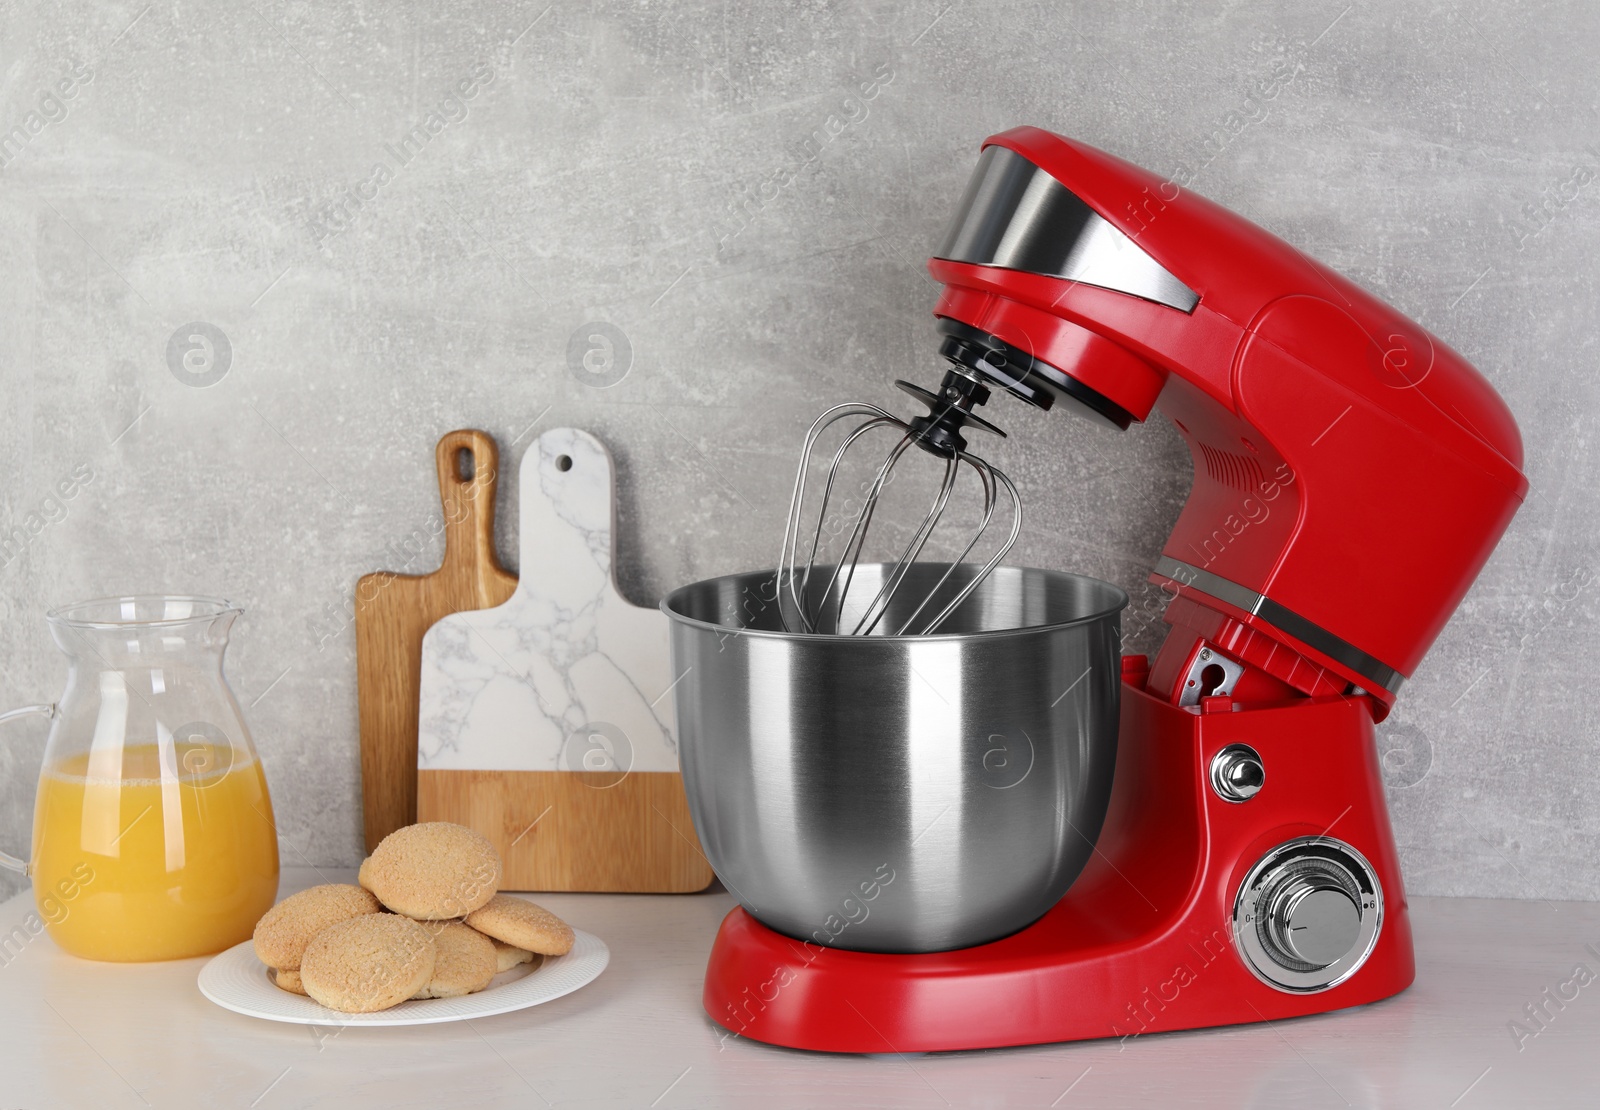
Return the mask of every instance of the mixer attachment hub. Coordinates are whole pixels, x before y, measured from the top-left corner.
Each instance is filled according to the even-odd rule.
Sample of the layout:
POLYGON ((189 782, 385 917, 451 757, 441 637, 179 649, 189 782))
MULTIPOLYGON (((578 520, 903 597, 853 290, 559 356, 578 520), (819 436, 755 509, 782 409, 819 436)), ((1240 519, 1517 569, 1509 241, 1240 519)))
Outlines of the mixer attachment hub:
POLYGON ((953 369, 947 372, 937 394, 905 380, 896 380, 895 385, 928 406, 929 415, 914 417, 909 423, 915 444, 931 453, 946 458, 966 450, 968 444, 962 434, 963 428, 969 425, 1002 437, 1007 435, 1002 429, 971 412, 975 406, 986 403, 991 394, 984 384, 953 369))

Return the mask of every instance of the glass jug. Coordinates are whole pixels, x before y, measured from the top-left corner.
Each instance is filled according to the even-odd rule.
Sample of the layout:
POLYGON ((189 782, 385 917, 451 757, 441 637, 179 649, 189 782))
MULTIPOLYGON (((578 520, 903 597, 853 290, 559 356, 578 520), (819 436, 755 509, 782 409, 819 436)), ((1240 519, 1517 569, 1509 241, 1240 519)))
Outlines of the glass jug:
POLYGON ((137 596, 87 601, 46 614, 54 640, 70 661, 65 691, 56 703, 29 706, 0 715, 0 722, 35 715, 52 719, 36 800, 31 858, 28 862, 0 853, 0 865, 30 875, 41 918, 60 947, 83 958, 113 961, 166 960, 214 953, 250 937, 257 919, 274 903, 278 879, 277 836, 266 781, 243 717, 222 671, 230 626, 242 611, 220 599, 177 596, 137 596))

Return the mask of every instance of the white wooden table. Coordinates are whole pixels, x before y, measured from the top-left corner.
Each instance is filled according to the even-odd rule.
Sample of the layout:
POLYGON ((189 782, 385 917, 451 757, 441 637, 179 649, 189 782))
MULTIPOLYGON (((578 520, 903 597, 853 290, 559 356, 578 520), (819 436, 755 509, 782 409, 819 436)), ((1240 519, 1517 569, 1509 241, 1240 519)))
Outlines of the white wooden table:
MULTIPOLYGON (((1385 1107, 1600 1106, 1600 977, 1582 990, 1519 1045, 1508 1024, 1568 979, 1580 962, 1599 977, 1600 904, 1438 899, 1412 900, 1420 972, 1417 984, 1395 999, 1360 1009, 1288 1022, 1115 1041, 909 1057, 845 1057, 783 1050, 728 1037, 704 1016, 698 1003, 703 967, 716 926, 733 901, 718 893, 696 896, 547 895, 540 901, 610 944, 613 962, 599 980, 573 995, 534 1009, 458 1024, 392 1029, 313 1029, 245 1018, 214 1006, 195 987, 202 960, 143 965, 92 964, 67 956, 45 936, 0 950, 0 1109, 159 1107, 569 1107, 966 1107, 1385 1107)), ((292 869, 284 872, 283 894, 320 881, 354 881, 351 872, 292 869)), ((26 893, 0 905, 0 932, 10 933, 34 908, 26 893)))

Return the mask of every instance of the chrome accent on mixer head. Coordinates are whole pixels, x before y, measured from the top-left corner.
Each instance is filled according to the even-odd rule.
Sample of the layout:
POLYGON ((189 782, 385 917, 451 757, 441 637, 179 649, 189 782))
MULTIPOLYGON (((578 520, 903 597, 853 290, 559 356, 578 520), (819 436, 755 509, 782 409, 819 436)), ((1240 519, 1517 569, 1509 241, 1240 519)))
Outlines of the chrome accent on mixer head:
POLYGON ((1404 675, 1334 634, 1264 595, 1218 575, 1164 555, 1155 566, 1155 574, 1210 595, 1269 623, 1367 679, 1372 686, 1395 694, 1406 680, 1404 675))
POLYGON ((1122 292, 1191 313, 1200 298, 1068 188, 1020 154, 998 145, 984 149, 945 239, 934 257, 951 261, 990 266, 1061 278, 1122 292))
POLYGON ((1021 507, 1015 484, 1000 470, 968 450, 961 429, 971 425, 1005 435, 969 410, 989 397, 983 384, 951 370, 937 396, 908 383, 897 383, 930 406, 929 415, 906 421, 877 406, 865 403, 845 403, 826 410, 808 430, 795 480, 776 576, 784 629, 793 632, 860 635, 927 635, 936 631, 1005 557, 1021 532, 1021 507), (944 461, 944 471, 937 495, 887 576, 863 608, 851 604, 850 591, 879 501, 896 465, 913 444, 944 461), (974 534, 950 567, 910 612, 897 622, 884 622, 900 589, 945 513, 963 464, 975 473, 983 490, 982 516, 974 534), (898 435, 869 485, 843 548, 820 590, 812 584, 830 504, 845 455, 868 434, 882 428, 898 435), (825 479, 808 550, 802 536, 810 458, 820 435, 837 422, 862 417, 835 451, 825 479), (1003 543, 952 598, 942 598, 953 571, 974 550, 992 523, 1003 490, 1013 506, 1011 528, 1003 543), (919 626, 919 619, 932 607, 935 614, 919 626))

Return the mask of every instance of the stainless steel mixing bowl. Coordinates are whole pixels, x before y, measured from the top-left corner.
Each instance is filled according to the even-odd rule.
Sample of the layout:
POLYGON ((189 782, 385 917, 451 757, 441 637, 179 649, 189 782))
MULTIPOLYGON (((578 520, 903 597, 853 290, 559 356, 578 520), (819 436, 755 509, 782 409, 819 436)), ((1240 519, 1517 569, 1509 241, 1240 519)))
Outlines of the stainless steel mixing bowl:
MULTIPOLYGON (((991 941, 1031 924, 1062 896, 1087 861, 1105 815, 1111 786, 1119 715, 1119 614, 1128 602, 1124 591, 1093 578, 1037 569, 999 567, 934 636, 795 635, 782 630, 771 571, 726 576, 683 586, 661 604, 670 621, 678 739, 684 780, 697 834, 713 868, 747 911, 778 932, 824 945, 878 952, 936 952, 991 941)), ((900 596, 912 607, 932 591, 949 564, 915 564, 900 596)), ((862 563, 850 595, 872 597, 889 567, 862 563)), ((956 592, 978 569, 963 563, 940 589, 956 592)), ((893 609, 883 626, 899 626, 893 609)))

